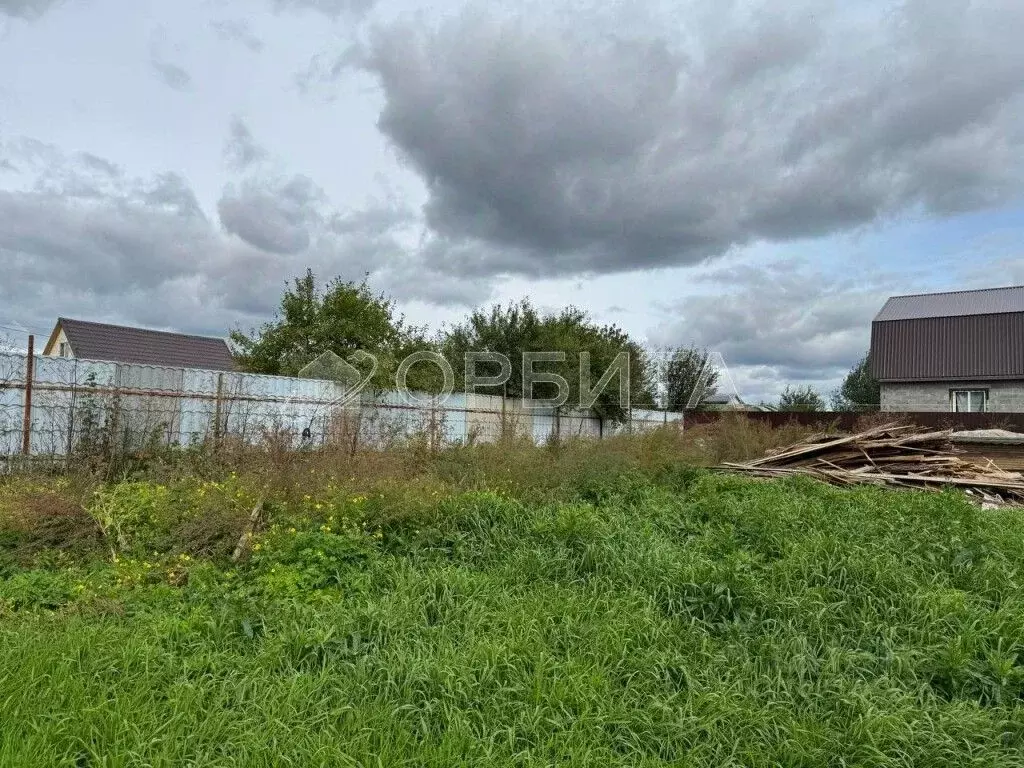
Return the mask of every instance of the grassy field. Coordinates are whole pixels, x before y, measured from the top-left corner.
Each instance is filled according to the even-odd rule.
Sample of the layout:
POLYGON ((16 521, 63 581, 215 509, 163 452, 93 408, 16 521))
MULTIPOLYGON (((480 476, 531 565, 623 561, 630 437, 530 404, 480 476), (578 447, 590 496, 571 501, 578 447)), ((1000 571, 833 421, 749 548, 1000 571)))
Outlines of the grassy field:
MULTIPOLYGON (((435 454, 413 448, 385 457, 269 459, 265 467, 156 466, 114 485, 72 479, 11 480, 0 486, 0 766, 533 766, 871 766, 1024 765, 1024 596, 1019 569, 1024 561, 1024 526, 1017 511, 981 512, 957 495, 838 490, 809 482, 756 482, 687 467, 697 449, 673 436, 658 435, 589 447, 485 447, 435 454), (266 499, 268 521, 238 564, 229 557, 254 503, 266 499)), ((699 447, 720 459, 734 443, 708 432, 699 447)))

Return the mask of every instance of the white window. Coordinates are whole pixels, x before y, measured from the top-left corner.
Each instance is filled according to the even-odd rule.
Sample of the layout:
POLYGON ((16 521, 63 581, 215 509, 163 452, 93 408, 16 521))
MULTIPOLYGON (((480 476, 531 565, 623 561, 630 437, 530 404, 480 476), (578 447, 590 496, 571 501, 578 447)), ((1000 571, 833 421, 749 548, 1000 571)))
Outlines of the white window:
POLYGON ((955 412, 986 412, 987 390, 951 390, 951 410, 955 412))
POLYGON ((61 342, 59 345, 59 357, 70 357, 70 353, 69 346, 66 342, 61 342))

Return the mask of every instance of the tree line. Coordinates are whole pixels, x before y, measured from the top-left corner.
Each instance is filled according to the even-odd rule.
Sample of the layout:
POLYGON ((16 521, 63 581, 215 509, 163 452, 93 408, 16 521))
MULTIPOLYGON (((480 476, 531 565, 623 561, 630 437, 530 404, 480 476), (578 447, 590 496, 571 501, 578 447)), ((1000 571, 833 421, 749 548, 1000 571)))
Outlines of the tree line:
MULTIPOLYGON (((372 291, 366 281, 346 281, 336 277, 322 286, 311 270, 286 284, 275 319, 247 332, 237 328, 229 334, 239 366, 252 373, 294 376, 329 351, 346 360, 357 352, 371 352, 377 363, 367 373, 371 387, 391 390, 402 361, 415 353, 437 352, 451 363, 456 392, 466 388, 466 353, 499 353, 511 361, 511 369, 503 371, 500 362, 485 359, 474 362, 476 377, 508 377, 501 385, 476 387, 475 392, 513 398, 530 397, 530 381, 524 381, 522 361, 527 353, 558 351, 559 359, 534 363, 535 370, 561 376, 569 385, 569 402, 579 402, 581 380, 593 387, 607 371, 628 358, 629 401, 624 401, 617 381, 604 388, 592 408, 605 419, 622 420, 628 407, 682 409, 693 401, 699 405, 718 390, 720 373, 711 363, 709 351, 693 346, 654 351, 637 342, 618 326, 597 324, 584 310, 571 306, 551 313, 540 310, 527 299, 473 311, 463 321, 430 334, 426 328, 409 324, 390 296, 372 291)), ((870 379, 866 356, 850 373, 839 390, 832 395, 832 409, 847 410, 858 404, 878 403, 877 383, 870 379)), ((404 371, 409 388, 426 392, 440 392, 445 382, 440 367, 423 361, 404 371)), ((785 390, 776 407, 783 410, 825 410, 825 399, 810 387, 785 390)), ((546 399, 557 394, 551 382, 534 382, 532 396, 546 399)))

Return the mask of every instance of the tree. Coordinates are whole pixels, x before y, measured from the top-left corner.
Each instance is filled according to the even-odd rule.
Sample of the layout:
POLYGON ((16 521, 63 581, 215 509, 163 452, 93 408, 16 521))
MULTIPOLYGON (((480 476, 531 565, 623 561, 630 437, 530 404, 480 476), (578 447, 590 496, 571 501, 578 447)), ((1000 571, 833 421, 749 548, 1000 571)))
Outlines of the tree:
MULTIPOLYGON (((580 402, 580 366, 584 353, 590 356, 589 387, 594 388, 622 351, 629 355, 630 402, 620 402, 618 380, 611 381, 598 398, 593 409, 605 418, 623 420, 630 405, 643 406, 654 405, 650 384, 651 364, 645 351, 616 325, 598 326, 580 309, 571 306, 558 313, 542 314, 527 299, 503 305, 494 305, 488 310, 475 310, 464 322, 449 329, 442 343, 442 352, 453 366, 458 389, 465 386, 465 358, 469 352, 491 352, 503 354, 511 364, 508 381, 501 386, 479 387, 475 392, 514 398, 529 397, 522 375, 524 354, 530 352, 553 352, 565 354, 565 361, 544 361, 533 364, 534 371, 561 375, 569 385, 569 405, 580 402)), ((537 400, 557 396, 557 386, 541 382, 534 386, 532 394, 537 400)), ((498 376, 501 371, 499 363, 483 361, 476 363, 477 376, 498 376)))
MULTIPOLYGON (((343 358, 358 350, 373 354, 379 361, 372 383, 375 388, 392 388, 397 364, 411 352, 431 348, 422 329, 408 326, 396 311, 393 300, 383 294, 374 294, 365 281, 358 283, 335 278, 321 289, 312 270, 286 285, 276 319, 247 334, 237 329, 230 334, 237 360, 249 372, 277 375, 295 375, 304 367, 328 350, 343 358)), ((431 386, 433 381, 412 381, 417 372, 422 378, 432 378, 437 372, 427 371, 428 366, 417 366, 410 377, 410 386, 431 386)))
POLYGON ((680 411, 687 408, 695 388, 702 384, 702 389, 697 400, 698 407, 703 400, 715 393, 720 374, 718 370, 709 366, 710 354, 708 350, 692 346, 678 348, 672 351, 663 362, 662 381, 666 395, 666 406, 667 410, 680 411))
POLYGON ((825 403, 823 398, 808 384, 804 387, 795 389, 787 386, 780 397, 778 411, 807 411, 811 412, 824 410, 825 403))
POLYGON ((869 410, 880 405, 880 383, 871 375, 869 354, 868 353, 852 368, 845 378, 840 388, 832 394, 832 405, 835 410, 869 410))

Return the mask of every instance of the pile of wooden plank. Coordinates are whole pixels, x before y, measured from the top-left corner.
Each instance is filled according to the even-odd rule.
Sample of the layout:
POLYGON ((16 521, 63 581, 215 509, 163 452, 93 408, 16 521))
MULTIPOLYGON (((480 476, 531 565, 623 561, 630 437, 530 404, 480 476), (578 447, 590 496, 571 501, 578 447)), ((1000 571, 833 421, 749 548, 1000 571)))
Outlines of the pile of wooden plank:
POLYGON ((1012 471, 1024 471, 1024 434, 998 429, 988 429, 984 430, 956 431, 951 438, 955 448, 962 452, 962 459, 979 463, 985 463, 989 460, 993 461, 1002 469, 1012 471))
POLYGON ((991 461, 978 462, 965 459, 951 441, 952 431, 927 431, 917 427, 891 424, 846 436, 816 435, 800 443, 772 452, 765 457, 742 463, 724 463, 720 468, 762 477, 810 476, 835 485, 847 486, 865 484, 924 489, 939 489, 952 486, 960 488, 985 506, 999 506, 1024 503, 1024 474, 1002 470, 991 461))

